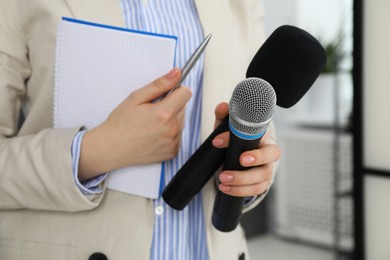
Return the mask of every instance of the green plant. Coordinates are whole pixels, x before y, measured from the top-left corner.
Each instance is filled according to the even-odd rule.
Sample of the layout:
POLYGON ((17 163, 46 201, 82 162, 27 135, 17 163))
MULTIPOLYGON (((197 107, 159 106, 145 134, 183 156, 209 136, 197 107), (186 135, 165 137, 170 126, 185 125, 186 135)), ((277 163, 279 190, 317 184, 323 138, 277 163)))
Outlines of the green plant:
POLYGON ((327 57, 327 61, 322 71, 322 73, 334 73, 339 71, 340 69, 340 64, 345 57, 347 56, 343 48, 344 48, 343 44, 344 40, 344 34, 340 33, 339 33, 335 40, 328 42, 323 44, 327 57))

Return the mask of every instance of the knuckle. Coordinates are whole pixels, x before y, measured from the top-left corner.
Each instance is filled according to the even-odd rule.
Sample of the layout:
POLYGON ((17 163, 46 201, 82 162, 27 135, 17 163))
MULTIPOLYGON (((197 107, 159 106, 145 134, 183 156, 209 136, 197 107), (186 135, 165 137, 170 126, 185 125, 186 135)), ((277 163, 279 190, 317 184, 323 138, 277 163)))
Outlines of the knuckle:
POLYGON ((159 79, 154 80, 152 84, 152 86, 156 88, 159 91, 163 91, 165 90, 165 86, 164 81, 162 78, 157 78, 159 79))
POLYGON ((263 175, 265 180, 271 180, 273 175, 273 166, 270 164, 268 164, 264 166, 264 168, 263 175))
POLYGON ((234 188, 233 186, 231 193, 235 195, 233 196, 242 197, 246 196, 245 192, 244 191, 242 188, 234 188))
POLYGON ((172 117, 172 112, 171 110, 166 108, 167 109, 162 109, 158 111, 157 116, 157 118, 158 122, 159 122, 164 125, 167 124, 168 124, 172 117))
POLYGON ((166 153, 166 157, 165 160, 169 160, 175 157, 175 153, 172 151, 166 153))
POLYGON ((184 87, 181 89, 183 89, 186 99, 189 100, 192 96, 192 92, 188 87, 184 87))
POLYGON ((176 122, 172 122, 172 124, 170 126, 169 130, 171 138, 177 139, 180 134, 181 130, 181 127, 179 122, 175 121, 176 122))
POLYGON ((254 188, 255 190, 256 195, 263 193, 265 190, 265 188, 262 184, 258 183, 260 184, 256 184, 254 188))
POLYGON ((181 93, 183 95, 191 95, 192 92, 191 92, 190 88, 184 85, 179 85, 181 86, 174 91, 177 93, 181 93))
POLYGON ((173 158, 177 155, 178 150, 176 149, 174 148, 176 147, 166 147, 165 155, 164 156, 163 160, 169 160, 173 158))
POLYGON ((261 151, 260 156, 258 156, 256 157, 257 161, 256 161, 258 164, 263 166, 266 165, 267 161, 267 156, 265 156, 264 151, 261 151))
POLYGON ((167 151, 167 153, 171 158, 177 155, 178 151, 179 153, 181 143, 180 140, 179 136, 177 136, 173 138, 170 138, 166 141, 168 142, 166 147, 167 151))
POLYGON ((282 156, 282 152, 281 148, 277 145, 274 145, 275 149, 276 156, 277 160, 282 156))
POLYGON ((177 123, 171 123, 167 125, 166 125, 163 132, 163 136, 170 147, 176 147, 180 140, 180 132, 181 134, 180 125, 177 123))
POLYGON ((178 153, 179 151, 179 147, 181 146, 177 145, 173 145, 175 146, 172 146, 168 154, 169 154, 170 158, 171 158, 175 157, 178 153))

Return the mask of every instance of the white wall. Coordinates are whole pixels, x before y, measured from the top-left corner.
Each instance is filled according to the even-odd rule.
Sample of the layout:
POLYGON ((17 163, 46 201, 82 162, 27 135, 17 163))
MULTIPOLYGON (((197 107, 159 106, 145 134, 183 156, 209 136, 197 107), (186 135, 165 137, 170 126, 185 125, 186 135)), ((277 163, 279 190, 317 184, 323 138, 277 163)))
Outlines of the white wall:
POLYGON ((389 13, 390 7, 390 1, 376 0, 365 0, 366 5, 364 9, 365 18, 364 31, 365 35, 363 44, 365 53, 363 58, 364 62, 363 70, 364 72, 363 92, 364 102, 364 149, 364 163, 365 167, 385 170, 390 171, 390 120, 389 116, 390 108, 390 82, 389 80, 390 68, 389 64, 390 60, 390 17, 389 13))
MULTIPOLYGON (((271 34, 277 27, 286 24, 294 25, 307 31, 324 44, 325 43, 335 39, 342 30, 345 34, 345 51, 351 58, 352 50, 352 0, 329 0, 325 1, 311 0, 263 0, 266 12, 265 22, 267 35, 271 34)), ((280 126, 288 126, 296 124, 306 124, 330 127, 334 125, 335 88, 338 92, 339 115, 342 124, 346 124, 352 107, 352 76, 343 74, 336 83, 338 86, 332 83, 322 84, 323 80, 318 80, 304 97, 294 107, 287 109, 277 108, 275 119, 276 124, 280 126), (320 104, 317 100, 321 100, 320 104)), ((350 58, 344 60, 342 67, 346 70, 350 70, 352 61, 350 58)))
POLYGON ((270 33, 279 26, 285 24, 289 24, 297 26, 308 31, 316 37, 319 36, 325 40, 333 40, 339 30, 348 27, 348 31, 352 29, 351 25, 352 9, 352 0, 329 0, 325 1, 311 0, 263 0, 266 12, 266 33, 270 33))
POLYGON ((388 177, 378 177, 370 175, 365 175, 363 179, 364 187, 364 204, 365 251, 367 260, 385 260, 390 259, 390 226, 389 222, 390 216, 390 122, 389 118, 390 106, 390 88, 389 77, 390 69, 389 65, 390 55, 390 17, 389 13, 390 7, 390 1, 376 0, 364 0, 364 14, 363 67, 363 150, 363 167, 367 169, 377 169, 389 173, 388 177))
POLYGON ((390 226, 389 222, 390 216, 390 208, 389 204, 390 192, 390 178, 388 178, 366 175, 363 180, 365 193, 364 200, 365 210, 364 214, 365 226, 365 260, 386 260, 390 259, 390 250, 389 246, 390 240, 390 226))
POLYGON ((297 25, 298 5, 298 0, 263 0, 266 13, 265 24, 266 28, 266 32, 268 35, 274 31, 278 27, 284 24, 297 25))

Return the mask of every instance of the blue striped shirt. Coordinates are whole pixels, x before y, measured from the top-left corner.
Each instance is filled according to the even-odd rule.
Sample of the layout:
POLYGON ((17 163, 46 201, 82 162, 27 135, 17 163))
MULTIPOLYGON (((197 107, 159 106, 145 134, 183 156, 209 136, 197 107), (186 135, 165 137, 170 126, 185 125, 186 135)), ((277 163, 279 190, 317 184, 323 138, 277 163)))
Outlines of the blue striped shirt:
MULTIPOLYGON (((126 28, 162 34, 174 35, 178 37, 177 50, 175 57, 175 66, 182 67, 193 52, 203 39, 203 32, 197 14, 196 8, 193 0, 186 1, 180 0, 120 0, 125 19, 126 28)), ((169 207, 161 197, 154 201, 155 209, 155 221, 151 253, 151 260, 207 260, 208 256, 205 227, 201 195, 199 193, 183 211, 177 211, 169 207)), ((173 159, 163 163, 163 175, 165 185, 169 182, 174 175, 196 150, 200 144, 201 96, 203 65, 203 56, 195 65, 183 83, 192 90, 193 95, 187 106, 185 127, 182 134, 181 147, 177 156, 173 159)), ((84 132, 80 132, 75 138, 72 150, 74 162, 73 166, 76 182, 84 194, 100 192, 96 186, 105 178, 105 174, 81 185, 77 180, 77 167, 81 141, 84 132)))

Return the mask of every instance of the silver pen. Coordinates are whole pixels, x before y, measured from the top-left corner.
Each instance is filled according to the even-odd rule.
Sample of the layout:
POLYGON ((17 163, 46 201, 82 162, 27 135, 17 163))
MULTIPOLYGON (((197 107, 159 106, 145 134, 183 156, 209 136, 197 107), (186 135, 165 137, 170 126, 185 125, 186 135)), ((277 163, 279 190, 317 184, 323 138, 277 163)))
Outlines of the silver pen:
POLYGON ((202 42, 197 48, 188 60, 182 69, 182 72, 181 77, 177 84, 168 92, 162 97, 164 97, 170 94, 176 89, 179 87, 190 71, 199 58, 203 52, 209 41, 212 35, 213 34, 208 34, 202 42))

